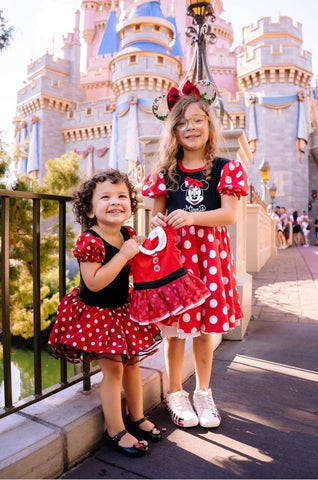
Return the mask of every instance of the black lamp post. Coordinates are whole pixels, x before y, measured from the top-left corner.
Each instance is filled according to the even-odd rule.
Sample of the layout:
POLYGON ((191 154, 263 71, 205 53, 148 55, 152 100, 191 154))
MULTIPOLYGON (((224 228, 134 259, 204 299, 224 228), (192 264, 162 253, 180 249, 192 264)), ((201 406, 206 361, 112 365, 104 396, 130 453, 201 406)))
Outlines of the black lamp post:
POLYGON ((269 192, 271 200, 272 210, 274 210, 274 204, 276 196, 277 188, 275 184, 276 183, 272 183, 269 188, 269 192))
POLYGON ((212 31, 211 25, 207 24, 206 21, 207 17, 210 17, 211 22, 214 22, 216 18, 214 14, 214 10, 210 1, 196 1, 188 0, 187 5, 187 14, 193 18, 193 26, 188 27, 185 32, 187 36, 191 38, 191 44, 195 49, 195 57, 194 55, 195 63, 193 73, 193 81, 198 81, 203 79, 203 67, 205 68, 208 80, 214 83, 208 65, 206 55, 206 42, 213 44, 216 42, 216 36, 212 31))

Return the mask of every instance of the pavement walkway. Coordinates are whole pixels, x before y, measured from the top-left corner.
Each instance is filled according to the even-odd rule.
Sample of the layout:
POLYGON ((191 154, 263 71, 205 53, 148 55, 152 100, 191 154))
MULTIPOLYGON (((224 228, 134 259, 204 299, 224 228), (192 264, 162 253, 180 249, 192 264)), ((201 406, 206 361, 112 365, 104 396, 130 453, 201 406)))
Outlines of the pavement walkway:
MULTIPOLYGON (((151 419, 167 429, 164 440, 156 444, 150 444, 151 450, 145 457, 135 459, 127 458, 105 446, 101 446, 82 462, 60 477, 64 479, 128 479, 132 478, 163 479, 191 479, 232 479, 236 478, 253 479, 318 479, 318 473, 318 297, 318 247, 293 247, 278 251, 277 256, 271 258, 259 272, 253 275, 253 295, 252 318, 243 341, 223 341, 215 352, 211 385, 216 403, 222 416, 221 426, 213 431, 198 427, 187 429, 178 428, 171 421, 162 402, 150 412, 151 419)), ((195 380, 192 376, 183 386, 191 395, 195 387, 195 380)))

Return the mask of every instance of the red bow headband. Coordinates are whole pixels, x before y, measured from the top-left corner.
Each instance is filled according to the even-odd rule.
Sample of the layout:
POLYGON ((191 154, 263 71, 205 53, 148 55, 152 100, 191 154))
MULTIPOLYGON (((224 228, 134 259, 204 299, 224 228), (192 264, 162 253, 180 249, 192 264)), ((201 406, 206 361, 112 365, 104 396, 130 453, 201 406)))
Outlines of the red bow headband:
POLYGON ((168 95, 163 95, 158 97, 153 101, 152 110, 153 113, 158 119, 163 121, 167 119, 169 112, 178 101, 184 96, 192 95, 196 96, 211 105, 214 101, 216 99, 217 91, 214 83, 207 81, 201 80, 193 84, 187 79, 182 89, 182 94, 177 88, 173 87, 169 90, 168 95))
POLYGON ((178 89, 174 87, 172 87, 169 91, 167 95, 167 100, 169 111, 173 108, 173 107, 179 100, 182 96, 187 95, 198 96, 196 97, 201 98, 201 96, 200 92, 197 87, 188 80, 187 80, 182 89, 182 91, 183 95, 181 95, 178 89))

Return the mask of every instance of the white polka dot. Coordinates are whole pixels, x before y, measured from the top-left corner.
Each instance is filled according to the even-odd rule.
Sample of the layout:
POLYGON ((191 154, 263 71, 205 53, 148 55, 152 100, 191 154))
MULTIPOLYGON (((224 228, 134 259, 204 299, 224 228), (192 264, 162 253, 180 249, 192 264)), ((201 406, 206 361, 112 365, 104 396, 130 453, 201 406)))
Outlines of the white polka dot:
POLYGON ((229 162, 229 165, 228 163, 229 170, 232 170, 232 172, 235 168, 235 166, 233 162, 229 162))
POLYGON ((214 314, 213 317, 212 315, 209 319, 209 322, 212 324, 216 324, 218 319, 217 318, 214 314))
POLYGON ((229 281, 228 277, 223 277, 223 281, 224 285, 226 285, 230 282, 229 281))
POLYGON ((230 289, 228 293, 230 297, 233 297, 234 293, 233 295, 233 289, 230 289))
POLYGON ((166 190, 166 186, 164 184, 160 184, 159 183, 158 188, 160 191, 165 191, 166 190))
POLYGON ((228 311, 228 307, 226 306, 224 306, 222 310, 223 314, 226 315, 227 315, 228 311))
POLYGON ((207 277, 205 274, 202 279, 202 280, 205 284, 207 281, 207 277))
POLYGON ((229 326, 228 322, 225 322, 223 325, 223 331, 229 331, 229 326))
POLYGON ((232 183, 232 178, 230 176, 226 176, 225 179, 225 183, 229 184, 232 183))
POLYGON ((209 256, 211 258, 215 258, 216 256, 216 251, 212 249, 211 251, 210 249, 209 256))
POLYGON ((223 249, 220 253, 220 255, 221 259, 225 259, 227 256, 227 252, 224 250, 223 249))
POLYGON ((230 321, 231 323, 235 323, 235 315, 231 315, 230 317, 230 321))
POLYGON ((209 288, 211 291, 216 291, 218 287, 216 283, 215 282, 211 282, 213 283, 210 283, 209 288))
POLYGON ((212 308, 216 308, 218 304, 218 301, 215 299, 211 299, 209 303, 212 308))
POLYGON ((198 263, 198 258, 197 254, 194 254, 192 257, 193 264, 194 263, 198 263))
POLYGON ((197 312, 196 316, 196 320, 199 321, 201 321, 201 313, 199 312, 197 312))
POLYGON ((238 178, 242 176, 243 174, 242 170, 241 172, 240 170, 238 173, 237 171, 236 177, 238 178))
POLYGON ((194 334, 197 332, 197 328, 193 327, 191 330, 191 333, 194 334))
POLYGON ((188 240, 187 239, 184 243, 184 248, 187 249, 191 249, 191 242, 188 240))
POLYGON ((206 252, 207 248, 206 250, 206 246, 204 243, 203 246, 202 244, 200 248, 201 252, 206 252))
POLYGON ((211 266, 209 270, 209 272, 211 275, 215 275, 217 272, 217 268, 215 266, 211 266))
POLYGON ((190 226, 189 231, 190 234, 193 235, 195 234, 195 227, 194 226, 190 226))
POLYGON ((214 237, 213 234, 209 233, 208 236, 208 238, 209 242, 213 242, 214 241, 214 237))
POLYGON ((199 229, 197 233, 197 234, 199 238, 203 238, 204 236, 204 230, 203 229, 199 229))
POLYGON ((182 315, 182 320, 186 323, 188 323, 190 321, 191 317, 188 313, 186 313, 182 315))
POLYGON ((205 260, 203 262, 203 267, 206 268, 207 268, 208 264, 208 262, 209 261, 205 260))

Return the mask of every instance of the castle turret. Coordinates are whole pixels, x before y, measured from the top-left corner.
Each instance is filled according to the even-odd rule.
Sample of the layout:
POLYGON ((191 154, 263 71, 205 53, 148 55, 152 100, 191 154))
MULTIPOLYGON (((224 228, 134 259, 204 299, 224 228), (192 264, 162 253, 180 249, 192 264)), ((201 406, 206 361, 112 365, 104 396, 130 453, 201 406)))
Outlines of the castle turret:
POLYGON ((270 163, 271 169, 270 183, 274 182, 277 188, 276 201, 289 209, 308 210, 308 159, 307 144, 308 140, 307 117, 307 92, 312 76, 310 52, 302 51, 302 32, 300 23, 295 23, 289 17, 280 17, 278 21, 273 21, 269 18, 264 18, 258 21, 256 26, 251 25, 243 29, 244 41, 244 50, 237 57, 238 80, 245 94, 247 110, 247 137, 255 153, 255 161, 249 172, 250 182, 261 192, 261 181, 259 171, 260 165, 264 158, 270 163))
MULTIPOLYGON (((166 19, 162 12, 159 1, 151 1, 139 0, 126 10, 122 20, 118 25, 117 30, 121 44, 120 52, 115 53, 109 64, 112 75, 112 90, 116 98, 116 108, 113 119, 113 133, 121 132, 122 141, 113 143, 110 163, 129 171, 133 168, 134 162, 142 160, 142 155, 140 150, 139 137, 153 134, 154 120, 151 109, 153 99, 163 93, 167 93, 170 88, 178 85, 181 72, 181 64, 177 57, 171 56, 171 45, 176 36, 175 28, 172 22, 166 19), (122 139, 124 131, 127 135, 126 140, 122 139), (114 157, 116 150, 116 160, 114 157)), ((158 124, 158 129, 163 126, 158 124)))

